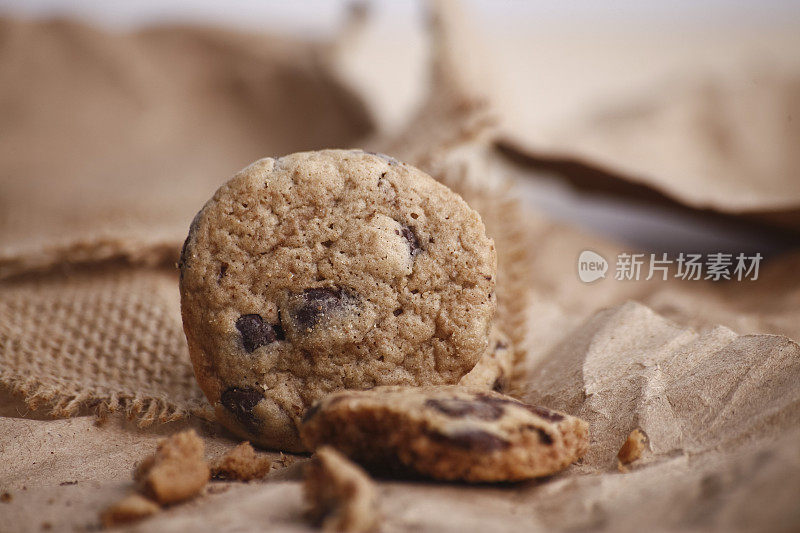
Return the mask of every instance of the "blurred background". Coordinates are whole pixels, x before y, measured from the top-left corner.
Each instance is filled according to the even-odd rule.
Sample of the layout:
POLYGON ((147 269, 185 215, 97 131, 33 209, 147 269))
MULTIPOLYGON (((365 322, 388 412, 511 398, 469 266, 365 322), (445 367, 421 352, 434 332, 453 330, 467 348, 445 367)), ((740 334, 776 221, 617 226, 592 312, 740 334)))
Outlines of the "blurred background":
MULTIPOLYGON (((797 112, 800 107, 800 3, 791 1, 563 2, 464 0, 465 40, 475 47, 463 60, 476 65, 481 85, 501 117, 497 146, 503 157, 492 159, 502 172, 520 183, 520 197, 536 211, 638 249, 662 252, 718 251, 775 253, 796 247, 800 233, 800 139, 797 112)), ((430 51, 424 2, 384 1, 365 2, 367 17, 355 21, 351 2, 314 0, 306 2, 240 0, 227 2, 187 1, 1 0, 0 15, 35 22, 64 17, 109 32, 140 32, 152 27, 192 26, 213 27, 274 36, 287 48, 295 41, 318 42, 322 48, 340 47, 330 53, 338 75, 363 103, 370 127, 271 145, 268 149, 320 148, 313 143, 357 145, 361 133, 390 135, 404 128, 427 91, 430 51), (354 23, 360 27, 344 40, 341 35, 354 23)), ((2 118, 3 130, 29 128, 22 144, 50 138, 23 109, 45 112, 30 100, 61 98, 67 107, 69 90, 86 91, 82 82, 65 91, 32 93, 20 76, 35 80, 37 69, 13 54, 13 37, 25 32, 7 25, 1 52, 6 78, 21 88, 16 92, 6 84, 2 118)), ((156 104, 148 101, 158 89, 157 76, 170 76, 168 69, 155 75, 145 53, 118 43, 107 47, 97 60, 114 62, 121 57, 139 70, 135 80, 116 80, 131 74, 111 73, 110 83, 141 93, 132 115, 113 116, 114 102, 96 112, 104 120, 128 121, 156 104)), ((60 76, 92 77, 82 62, 91 60, 86 47, 106 48, 85 37, 64 39, 76 49, 60 58, 37 56, 41 68, 50 60, 64 68, 60 76)), ((28 160, 41 157, 37 149, 20 156, 20 148, 6 144, 6 174, 52 171, 28 160)), ((255 142, 252 150, 242 150, 216 165, 208 161, 196 163, 226 176, 259 152, 255 142)), ((169 137, 169 119, 162 116, 143 129, 169 137)), ((181 71, 201 56, 181 56, 173 42, 175 69, 181 71)), ((66 31, 61 26, 28 37, 37 43, 66 31)), ((67 186, 52 199, 41 202, 48 209, 72 194, 67 186)), ((84 173, 83 164, 64 164, 65 176, 84 173)), ((173 163, 143 160, 138 172, 173 163)), ((116 192, 97 186, 95 193, 111 202, 116 192)), ((222 138, 239 124, 214 125, 222 138)), ((19 225, 21 220, 6 212, 5 227, 19 225)), ((70 152, 62 138, 56 150, 70 152)), ((127 142, 124 135, 108 142, 127 142)), ((44 75, 36 83, 53 82, 44 75)), ((260 106, 251 94, 246 101, 260 106)), ((219 109, 218 100, 205 103, 219 109)))

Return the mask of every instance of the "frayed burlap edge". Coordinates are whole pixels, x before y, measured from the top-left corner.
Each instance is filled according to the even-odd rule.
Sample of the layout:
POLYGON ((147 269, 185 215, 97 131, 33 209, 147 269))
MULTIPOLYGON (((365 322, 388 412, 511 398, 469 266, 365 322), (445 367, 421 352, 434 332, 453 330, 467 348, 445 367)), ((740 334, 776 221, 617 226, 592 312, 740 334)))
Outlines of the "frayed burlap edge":
POLYGON ((22 378, 4 371, 0 375, 0 386, 7 388, 10 393, 21 396, 26 407, 33 411, 44 411, 53 418, 67 418, 83 414, 94 414, 97 418, 98 423, 102 424, 110 414, 121 412, 130 421, 135 421, 139 427, 144 428, 157 423, 165 423, 184 419, 191 415, 208 420, 213 420, 213 414, 201 399, 181 406, 165 396, 148 396, 136 394, 123 394, 110 390, 98 395, 99 390, 87 391, 73 383, 48 380, 41 380, 35 377, 22 378))

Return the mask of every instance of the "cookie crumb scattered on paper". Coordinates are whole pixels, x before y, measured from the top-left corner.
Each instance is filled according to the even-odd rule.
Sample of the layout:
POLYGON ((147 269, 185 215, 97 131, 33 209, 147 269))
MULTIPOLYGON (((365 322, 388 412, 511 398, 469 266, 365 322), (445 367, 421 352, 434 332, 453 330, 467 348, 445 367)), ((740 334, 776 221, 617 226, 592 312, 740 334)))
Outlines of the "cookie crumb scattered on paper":
POLYGON ((152 515, 160 511, 159 505, 139 494, 131 494, 107 508, 101 515, 101 521, 104 527, 112 527, 121 524, 133 522, 152 515))
POLYGON ((12 501, 13 497, 11 493, 6 491, 1 494, 0 495, 0 502, 4 503, 8 503, 12 501))
POLYGON ((141 463, 134 473, 134 479, 139 482, 142 492, 162 504, 170 504, 188 499, 200 493, 210 478, 210 471, 204 457, 205 444, 193 429, 170 436, 159 443, 156 452, 141 463))
POLYGON ((618 453, 618 466, 621 472, 626 472, 627 470, 626 466, 640 458, 645 448, 646 436, 643 431, 637 428, 632 431, 621 448, 618 453))
POLYGON ((282 466, 287 467, 293 464, 297 461, 297 455, 288 455, 281 453, 279 458, 276 462, 282 466))
POLYGON ((309 506, 309 516, 313 522, 327 531, 360 532, 378 531, 380 516, 376 487, 364 470, 330 447, 325 446, 318 449, 305 468, 304 497, 309 506))
POLYGON ((216 479, 246 481, 263 478, 269 473, 272 463, 268 457, 257 454, 249 442, 244 442, 229 451, 223 456, 215 461, 211 466, 211 471, 212 477, 216 479))

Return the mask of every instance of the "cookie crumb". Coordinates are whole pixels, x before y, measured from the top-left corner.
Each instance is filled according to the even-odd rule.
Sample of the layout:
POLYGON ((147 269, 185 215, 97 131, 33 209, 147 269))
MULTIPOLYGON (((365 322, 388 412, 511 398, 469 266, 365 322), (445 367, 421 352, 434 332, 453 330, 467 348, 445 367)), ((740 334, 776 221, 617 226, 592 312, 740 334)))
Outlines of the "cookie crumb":
POLYGON ((104 527, 111 527, 122 524, 133 522, 152 515, 161 510, 158 504, 138 494, 131 494, 119 501, 109 507, 101 513, 101 521, 104 527))
POLYGON ((643 431, 637 428, 632 431, 621 448, 618 453, 618 467, 621 472, 625 472, 628 470, 625 466, 639 459, 641 456, 645 448, 646 436, 643 431))
POLYGON ((271 462, 267 457, 258 455, 248 441, 244 442, 239 445, 214 462, 211 467, 212 478, 226 480, 251 481, 251 480, 264 478, 269 472, 271 467, 271 462))
POLYGON ((11 493, 6 491, 1 494, 0 495, 0 502, 4 503, 8 503, 12 501, 13 497, 11 493))
POLYGON ((287 467, 293 464, 297 461, 297 456, 291 455, 286 455, 281 452, 279 459, 276 462, 282 466, 287 467))
POLYGON ((324 446, 318 449, 305 468, 304 496, 309 508, 308 515, 314 523, 326 531, 367 532, 377 530, 380 516, 375 485, 363 469, 353 463, 331 447, 324 446))
POLYGON ((204 457, 205 447, 204 443, 193 429, 170 436, 159 443, 156 452, 144 460, 134 472, 134 479, 139 482, 142 492, 161 504, 170 504, 188 499, 200 493, 210 478, 210 471, 204 457))

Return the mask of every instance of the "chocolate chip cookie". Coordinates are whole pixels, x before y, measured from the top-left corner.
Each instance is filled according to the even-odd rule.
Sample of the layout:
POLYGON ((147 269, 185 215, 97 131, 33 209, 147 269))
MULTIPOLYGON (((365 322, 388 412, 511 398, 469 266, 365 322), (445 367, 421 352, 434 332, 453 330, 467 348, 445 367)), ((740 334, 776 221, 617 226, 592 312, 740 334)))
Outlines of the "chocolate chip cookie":
POLYGON ((582 456, 588 448, 588 425, 581 419, 541 407, 533 406, 496 392, 458 386, 427 386, 423 387, 380 387, 367 391, 343 391, 331 394, 309 411, 301 433, 308 448, 330 445, 373 471, 395 474, 416 474, 444 480, 460 480, 476 482, 515 481, 552 474, 564 468, 582 456))
POLYGON ((331 391, 389 385, 453 384, 472 369, 485 351, 495 307, 496 253, 479 216, 456 194, 417 169, 386 156, 355 150, 329 150, 262 159, 245 168, 219 189, 193 221, 181 255, 181 305, 185 331, 198 382, 217 413, 219 420, 239 435, 258 445, 300 452, 299 425, 308 407, 331 391))

